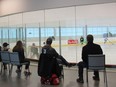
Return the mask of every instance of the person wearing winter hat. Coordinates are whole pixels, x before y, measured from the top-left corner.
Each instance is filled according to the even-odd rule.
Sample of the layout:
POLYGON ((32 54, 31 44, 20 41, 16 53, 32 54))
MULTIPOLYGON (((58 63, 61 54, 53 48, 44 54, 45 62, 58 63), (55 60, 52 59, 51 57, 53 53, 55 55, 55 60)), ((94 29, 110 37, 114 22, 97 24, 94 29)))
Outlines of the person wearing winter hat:
POLYGON ((58 62, 58 63, 62 63, 64 65, 68 67, 70 67, 74 66, 74 65, 68 62, 63 56, 58 54, 56 51, 51 45, 54 39, 52 37, 48 37, 46 41, 46 45, 43 47, 42 48, 42 52, 44 52, 44 49, 51 49, 48 51, 52 53, 53 54, 55 54, 53 55, 57 58, 58 62))
MULTIPOLYGON (((8 45, 10 45, 6 42, 4 42, 2 46, 3 46, 2 49, 2 51, 9 51, 8 45)), ((5 71, 7 68, 7 64, 3 63, 4 69, 5 71)))

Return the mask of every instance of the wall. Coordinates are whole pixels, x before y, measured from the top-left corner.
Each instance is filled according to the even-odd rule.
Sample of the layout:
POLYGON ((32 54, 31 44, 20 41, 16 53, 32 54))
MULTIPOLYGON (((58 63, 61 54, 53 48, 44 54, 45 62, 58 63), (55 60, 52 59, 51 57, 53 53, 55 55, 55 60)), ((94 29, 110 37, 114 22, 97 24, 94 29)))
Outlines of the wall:
POLYGON ((116 3, 110 3, 106 4, 101 4, 97 5, 99 4, 93 5, 79 6, 78 5, 76 9, 77 21, 77 25, 83 25, 94 26, 98 25, 96 26, 115 26, 116 24, 116 10, 115 12, 116 7, 116 3))
POLYGON ((9 14, 23 12, 28 11, 41 10, 53 8, 62 7, 70 6, 79 5, 95 4, 100 3, 105 3, 116 2, 116 0, 1 0, 0 3, 1 4, 0 7, 1 5, 0 10, 0 16, 7 15, 9 14))
POLYGON ((91 26, 115 26, 116 24, 116 3, 108 3, 106 4, 100 4, 92 5, 80 6, 76 6, 63 8, 59 8, 44 10, 35 11, 22 13, 11 15, 3 17, 0 18, 0 26, 23 26, 31 26, 31 27, 35 26, 39 27, 38 26, 44 27, 44 24, 47 27, 60 27, 58 26, 65 27, 75 27, 75 23, 78 26, 86 26, 84 25, 91 26), (76 17, 75 15, 76 13, 76 17))

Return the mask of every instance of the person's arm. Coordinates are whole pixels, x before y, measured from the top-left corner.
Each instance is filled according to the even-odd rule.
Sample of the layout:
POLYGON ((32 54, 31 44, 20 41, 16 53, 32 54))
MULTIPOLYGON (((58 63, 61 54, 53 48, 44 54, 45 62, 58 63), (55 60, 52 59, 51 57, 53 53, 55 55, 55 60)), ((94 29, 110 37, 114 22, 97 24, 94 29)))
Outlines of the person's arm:
POLYGON ((98 49, 99 47, 99 52, 98 50, 99 54, 103 54, 103 52, 101 46, 99 45, 98 49))
POLYGON ((87 62, 87 56, 88 58, 87 52, 85 47, 83 47, 82 50, 82 60, 85 62, 87 62))

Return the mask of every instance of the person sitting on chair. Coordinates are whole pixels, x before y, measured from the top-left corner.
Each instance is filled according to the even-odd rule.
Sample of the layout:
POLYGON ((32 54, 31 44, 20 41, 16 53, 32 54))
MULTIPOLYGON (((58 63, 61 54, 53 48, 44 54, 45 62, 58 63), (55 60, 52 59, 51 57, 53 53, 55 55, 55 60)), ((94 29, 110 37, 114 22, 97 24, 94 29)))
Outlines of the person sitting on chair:
MULTIPOLYGON (((85 82, 83 80, 83 68, 86 67, 87 69, 88 61, 88 55, 93 54, 103 54, 103 52, 100 46, 100 45, 93 43, 94 37, 93 39, 93 35, 87 35, 87 39, 86 37, 87 41, 87 43, 82 49, 82 60, 84 61, 80 61, 78 64, 78 67, 79 71, 78 69, 79 79, 78 77, 77 82, 81 83, 85 82)), ((94 74, 93 79, 95 80, 99 80, 97 81, 101 80, 99 78, 99 72, 98 71, 94 71, 94 74)))
MULTIPOLYGON (((10 48, 8 48, 9 45, 6 41, 5 43, 4 41, 3 46, 1 50, 2 51, 10 51, 10 48)), ((7 70, 7 64, 3 63, 4 69, 5 70, 7 70)))
MULTIPOLYGON (((29 70, 30 62, 29 60, 25 58, 23 45, 22 41, 18 40, 20 41, 17 41, 17 42, 14 48, 13 47, 13 52, 18 52, 19 56, 20 62, 23 63, 27 62, 27 65, 26 63, 24 74, 27 75, 31 75, 30 68, 29 70)), ((16 73, 20 73, 21 71, 20 67, 21 68, 20 64, 18 67, 17 65, 17 68, 16 73)))

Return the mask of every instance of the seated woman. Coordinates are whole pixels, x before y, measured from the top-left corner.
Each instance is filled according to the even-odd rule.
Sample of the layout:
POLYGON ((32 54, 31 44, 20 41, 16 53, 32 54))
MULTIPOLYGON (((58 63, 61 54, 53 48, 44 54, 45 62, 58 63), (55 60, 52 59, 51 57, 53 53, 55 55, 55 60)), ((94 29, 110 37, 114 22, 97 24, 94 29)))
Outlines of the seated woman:
MULTIPOLYGON (((20 41, 17 41, 17 42, 14 48, 13 47, 13 52, 18 52, 20 61, 21 63, 28 62, 25 67, 24 75, 25 74, 26 75, 30 75, 31 73, 29 68, 30 64, 30 61, 29 60, 25 58, 24 54, 24 50, 22 41, 18 40, 20 41)), ((21 72, 21 68, 20 70, 21 66, 17 66, 17 70, 16 71, 17 73, 21 72)))

